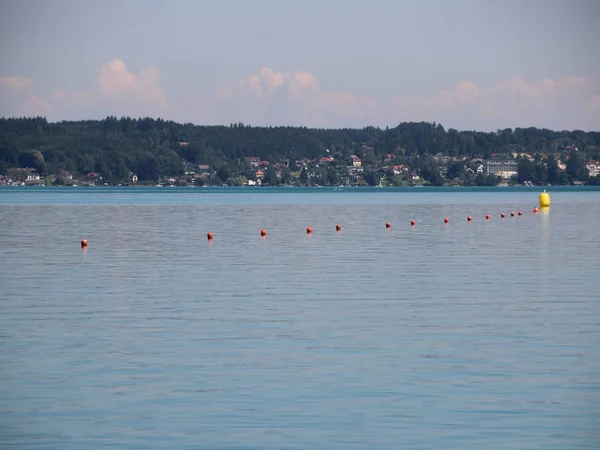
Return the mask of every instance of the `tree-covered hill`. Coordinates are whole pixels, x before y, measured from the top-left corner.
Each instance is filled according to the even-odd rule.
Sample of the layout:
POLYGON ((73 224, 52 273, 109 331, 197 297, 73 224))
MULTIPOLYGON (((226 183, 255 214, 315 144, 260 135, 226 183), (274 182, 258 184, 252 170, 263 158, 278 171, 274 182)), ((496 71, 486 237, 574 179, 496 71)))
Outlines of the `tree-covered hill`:
POLYGON ((179 176, 184 174, 184 162, 205 165, 228 176, 247 175, 250 169, 245 157, 256 157, 266 161, 285 163, 293 171, 296 160, 316 160, 327 155, 333 156, 337 168, 347 166, 352 154, 360 157, 364 166, 379 167, 392 156, 394 164, 414 164, 416 155, 423 161, 434 155, 485 159, 514 153, 567 155, 576 148, 583 161, 600 160, 600 132, 565 131, 531 128, 506 129, 495 132, 462 131, 447 129, 436 123, 401 123, 396 128, 330 129, 313 129, 301 127, 254 127, 237 124, 226 126, 201 126, 148 118, 139 119, 108 117, 102 120, 67 121, 51 123, 40 117, 0 119, 0 175, 12 168, 33 168, 43 176, 66 171, 75 174, 99 173, 105 182, 113 183, 126 181, 135 172, 141 181, 151 181, 167 176, 179 176))

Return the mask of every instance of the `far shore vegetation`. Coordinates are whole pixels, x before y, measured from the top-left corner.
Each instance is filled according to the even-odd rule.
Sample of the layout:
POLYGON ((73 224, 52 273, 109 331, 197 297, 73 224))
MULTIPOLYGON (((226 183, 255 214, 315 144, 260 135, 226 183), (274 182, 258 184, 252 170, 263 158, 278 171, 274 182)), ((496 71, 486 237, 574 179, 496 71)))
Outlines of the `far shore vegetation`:
POLYGON ((255 127, 239 123, 226 126, 202 126, 149 118, 111 117, 100 120, 49 122, 43 117, 0 119, 0 185, 107 185, 246 186, 417 186, 574 185, 600 185, 600 132, 561 131, 533 128, 502 129, 494 132, 460 131, 434 123, 402 123, 393 128, 366 127, 361 129, 314 129, 302 127, 255 127))

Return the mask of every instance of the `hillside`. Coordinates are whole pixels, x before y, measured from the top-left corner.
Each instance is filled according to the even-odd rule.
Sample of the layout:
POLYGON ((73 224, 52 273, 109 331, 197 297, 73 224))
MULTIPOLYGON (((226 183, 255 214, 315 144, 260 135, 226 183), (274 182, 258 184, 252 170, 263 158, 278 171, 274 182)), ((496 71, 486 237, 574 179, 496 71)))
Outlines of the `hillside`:
MULTIPOLYGON (((424 180, 433 184, 439 184, 463 177, 464 184, 469 184, 468 161, 495 158, 519 158, 518 154, 528 155, 529 163, 541 165, 549 154, 558 161, 567 162, 570 155, 576 155, 578 167, 557 182, 587 181, 587 174, 578 166, 600 158, 600 132, 564 131, 530 128, 507 129, 490 132, 447 130, 438 123, 401 123, 396 128, 330 129, 312 129, 300 127, 253 127, 237 124, 226 126, 201 126, 147 118, 140 119, 108 117, 106 119, 51 123, 38 116, 31 118, 0 119, 0 174, 14 176, 18 168, 34 171, 42 178, 50 178, 53 183, 64 184, 66 180, 89 177, 110 184, 131 182, 134 175, 139 183, 154 183, 161 179, 184 180, 192 173, 195 184, 247 184, 247 180, 256 180, 260 168, 255 162, 270 162, 263 166, 263 184, 334 184, 348 182, 354 157, 361 162, 358 183, 377 184, 383 176, 387 183, 399 184, 399 177, 406 180, 424 180)), ((471 184, 496 184, 497 180, 481 179, 476 183, 474 175, 471 184)))

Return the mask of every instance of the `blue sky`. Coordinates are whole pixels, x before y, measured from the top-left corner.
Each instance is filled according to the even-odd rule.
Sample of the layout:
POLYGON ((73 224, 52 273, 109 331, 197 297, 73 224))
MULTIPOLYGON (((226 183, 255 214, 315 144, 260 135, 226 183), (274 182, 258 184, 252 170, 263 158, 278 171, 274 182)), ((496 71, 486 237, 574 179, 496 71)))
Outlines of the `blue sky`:
POLYGON ((561 129, 600 130, 600 59, 596 44, 600 41, 600 2, 593 0, 505 0, 501 2, 484 0, 354 1, 200 0, 0 0, 0 116, 44 115, 50 120, 97 118, 113 115, 150 116, 203 124, 297 125, 323 127, 393 126, 402 121, 436 121, 448 128, 485 130, 533 126, 561 129))

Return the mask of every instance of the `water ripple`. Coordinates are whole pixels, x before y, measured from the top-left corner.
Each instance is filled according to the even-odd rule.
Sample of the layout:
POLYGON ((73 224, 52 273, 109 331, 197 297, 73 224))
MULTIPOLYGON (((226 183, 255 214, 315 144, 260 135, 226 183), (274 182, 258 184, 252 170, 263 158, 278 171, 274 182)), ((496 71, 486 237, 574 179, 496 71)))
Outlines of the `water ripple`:
POLYGON ((0 200, 0 290, 0 437, 4 448, 209 448, 213 449, 356 448, 593 449, 600 440, 600 298, 597 287, 600 246, 596 233, 600 207, 597 192, 557 193, 550 214, 532 215, 530 192, 511 193, 487 203, 483 194, 401 194, 401 200, 388 193, 346 195, 341 203, 322 193, 318 202, 308 194, 251 195, 245 205, 242 195, 214 194, 195 204, 184 193, 147 195, 110 202, 108 192, 72 195, 66 204, 47 203, 47 193, 24 203, 0 200), (523 217, 500 219, 499 212, 526 211, 523 217), (84 236, 91 243, 85 252, 77 244, 84 236), (206 240, 208 230, 216 233, 213 243, 206 240), (269 230, 265 240, 258 235, 261 228, 269 230))

